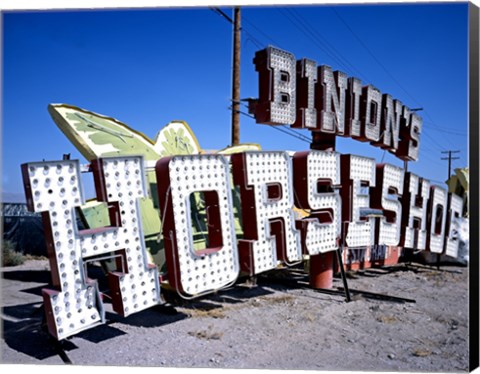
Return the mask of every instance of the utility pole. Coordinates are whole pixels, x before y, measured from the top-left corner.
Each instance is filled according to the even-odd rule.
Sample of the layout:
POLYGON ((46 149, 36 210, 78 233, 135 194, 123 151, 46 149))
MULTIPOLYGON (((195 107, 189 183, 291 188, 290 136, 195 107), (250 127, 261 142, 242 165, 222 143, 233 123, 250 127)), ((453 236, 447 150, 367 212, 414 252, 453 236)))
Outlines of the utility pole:
POLYGON ((233 40, 233 63, 232 86, 232 146, 238 145, 240 142, 240 51, 241 43, 240 39, 241 35, 241 12, 240 7, 234 7, 233 40))
POLYGON ((454 153, 458 153, 461 151, 457 150, 453 150, 455 151, 450 150, 448 151, 443 151, 440 153, 444 154, 448 154, 448 157, 444 157, 440 159, 443 160, 448 160, 448 179, 446 180, 450 179, 451 175, 451 161, 457 159, 459 159, 459 157, 452 157, 453 152, 454 153))

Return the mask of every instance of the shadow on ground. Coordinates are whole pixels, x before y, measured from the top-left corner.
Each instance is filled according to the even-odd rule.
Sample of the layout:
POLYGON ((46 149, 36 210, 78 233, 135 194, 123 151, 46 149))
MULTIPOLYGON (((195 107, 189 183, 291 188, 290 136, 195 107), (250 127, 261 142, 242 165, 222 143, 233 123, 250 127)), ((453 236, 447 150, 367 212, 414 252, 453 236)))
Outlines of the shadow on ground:
MULTIPOLYGON (((294 288, 308 288, 307 276, 304 272, 294 270, 288 271, 271 272, 224 290, 191 300, 182 299, 174 292, 164 292, 166 304, 153 307, 127 317, 123 317, 107 310, 106 315, 106 323, 79 333, 74 336, 95 344, 110 340, 120 336, 126 335, 121 326, 126 325, 137 327, 154 328, 174 323, 191 317, 193 312, 204 311, 213 313, 228 304, 234 305, 243 303, 249 300, 294 288)), ((59 355, 65 363, 69 362, 66 352, 79 348, 69 339, 58 342, 46 331, 43 306, 41 300, 34 302, 4 307, 2 311, 3 335, 6 344, 12 349, 39 360, 44 360, 51 357, 59 355)), ((50 288, 50 273, 45 270, 20 270, 3 272, 4 279, 26 283, 38 283, 35 287, 20 289, 15 292, 19 292, 41 296, 41 288, 50 288)), ((417 266, 399 266, 386 269, 370 269, 357 272, 355 277, 376 277, 393 272, 403 272, 407 271, 420 272, 427 270, 417 266)), ((333 294, 339 303, 344 302, 342 292, 333 294)))
POLYGON ((14 271, 3 271, 2 276, 4 279, 23 282, 45 283, 47 284, 51 282, 51 275, 50 271, 46 270, 16 270, 14 271))
MULTIPOLYGON (((11 348, 17 351, 39 360, 43 360, 54 356, 59 355, 60 344, 55 341, 46 331, 43 327, 43 309, 40 303, 31 303, 14 306, 4 307, 2 320, 3 326, 3 337, 7 345, 11 348)), ((66 341, 61 344, 61 349, 67 351, 78 348, 70 342, 66 341)))

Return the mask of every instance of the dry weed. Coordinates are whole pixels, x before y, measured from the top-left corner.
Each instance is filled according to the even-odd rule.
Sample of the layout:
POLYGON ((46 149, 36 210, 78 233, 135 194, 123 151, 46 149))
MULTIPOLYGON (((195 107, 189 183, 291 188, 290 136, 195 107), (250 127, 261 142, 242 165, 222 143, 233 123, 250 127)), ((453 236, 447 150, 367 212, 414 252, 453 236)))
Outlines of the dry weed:
POLYGON ((397 317, 389 315, 382 315, 376 318, 378 322, 387 323, 387 324, 394 323, 399 321, 397 317))
POLYGON ((199 339, 212 340, 219 340, 222 338, 223 334, 224 333, 220 332, 213 331, 213 326, 209 325, 206 330, 192 331, 187 333, 191 336, 193 336, 199 339))
POLYGON ((271 304, 293 304, 295 301, 295 297, 294 297, 291 295, 280 295, 282 296, 268 297, 264 298, 263 300, 271 304))
POLYGON ((185 313, 189 315, 190 317, 195 318, 212 318, 219 319, 226 318, 225 310, 222 306, 218 308, 206 309, 191 309, 186 311, 185 313))
POLYGON ((421 357, 426 357, 431 355, 433 353, 429 350, 424 348, 417 348, 413 353, 414 356, 421 357))

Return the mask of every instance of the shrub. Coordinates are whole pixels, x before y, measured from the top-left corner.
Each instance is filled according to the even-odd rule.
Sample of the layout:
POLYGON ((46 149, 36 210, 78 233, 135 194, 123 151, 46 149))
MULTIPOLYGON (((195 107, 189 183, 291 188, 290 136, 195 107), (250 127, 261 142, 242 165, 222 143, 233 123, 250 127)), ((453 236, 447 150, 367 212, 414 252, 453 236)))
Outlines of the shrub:
POLYGON ((8 241, 3 241, 2 244, 2 266, 15 266, 23 264, 25 262, 26 258, 23 254, 20 253, 15 251, 13 243, 12 243, 8 241))

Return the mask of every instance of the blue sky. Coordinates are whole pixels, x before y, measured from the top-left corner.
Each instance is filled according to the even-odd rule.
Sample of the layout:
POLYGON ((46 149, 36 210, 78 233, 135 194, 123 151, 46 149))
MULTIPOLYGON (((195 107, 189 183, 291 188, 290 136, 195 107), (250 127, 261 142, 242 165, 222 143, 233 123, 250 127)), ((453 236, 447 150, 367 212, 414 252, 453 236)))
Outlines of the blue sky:
MULTIPOLYGON (((87 163, 56 126, 47 111, 48 103, 66 103, 116 118, 151 137, 171 120, 185 120, 194 131, 203 149, 220 149, 229 145, 231 116, 229 110, 231 91, 232 25, 208 7, 128 10, 52 11, 7 11, 3 12, 2 175, 3 193, 23 193, 20 165, 25 162, 60 159, 65 152, 87 163)), ((411 108, 425 108, 420 114, 424 121, 419 161, 409 163, 409 170, 436 183, 446 181, 448 162, 441 160, 444 150, 460 150, 452 168, 468 166, 468 3, 405 4, 383 5, 328 5, 277 7, 244 6, 242 10, 242 27, 241 98, 258 97, 258 78, 253 62, 254 52, 271 45, 287 50, 299 58, 306 57, 361 79, 364 84, 373 84, 383 93, 388 93, 411 108)), ((241 115, 241 142, 258 143, 266 150, 307 150, 310 144, 256 123, 246 115, 241 115)), ((337 152, 362 155, 403 167, 403 163, 387 152, 353 140, 338 138, 337 152)), ((220 7, 227 15, 232 16, 232 8, 220 7)), ((311 136, 306 130, 300 134, 311 136)))

